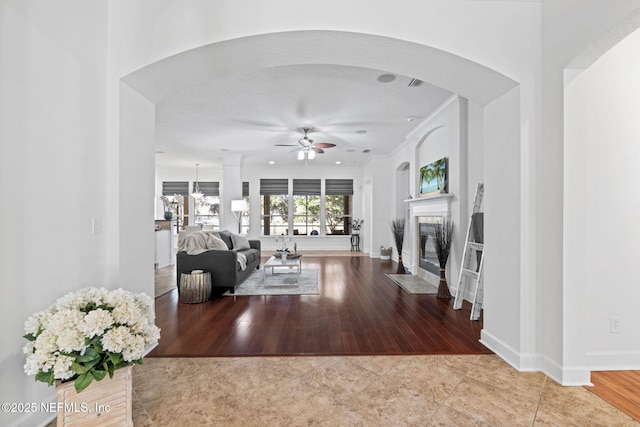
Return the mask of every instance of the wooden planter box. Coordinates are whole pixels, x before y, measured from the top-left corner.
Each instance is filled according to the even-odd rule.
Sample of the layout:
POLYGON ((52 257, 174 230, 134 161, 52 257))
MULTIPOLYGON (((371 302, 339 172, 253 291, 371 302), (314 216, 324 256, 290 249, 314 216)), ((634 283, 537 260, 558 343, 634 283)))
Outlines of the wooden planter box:
POLYGON ((84 390, 80 394, 75 391, 74 382, 60 383, 57 387, 58 414, 57 427, 83 426, 92 427, 121 426, 132 427, 132 365, 114 371, 113 380, 108 375, 101 381, 94 381, 84 390))

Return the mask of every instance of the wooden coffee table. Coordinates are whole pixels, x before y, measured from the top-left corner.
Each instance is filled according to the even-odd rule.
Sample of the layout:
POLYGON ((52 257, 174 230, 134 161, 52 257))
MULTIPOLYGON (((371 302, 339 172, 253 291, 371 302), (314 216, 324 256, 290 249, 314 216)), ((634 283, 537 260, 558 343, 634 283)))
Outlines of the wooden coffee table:
POLYGON ((301 275, 301 263, 302 255, 299 255, 295 258, 286 257, 286 261, 279 257, 271 256, 268 261, 264 263, 263 270, 263 279, 266 278, 266 272, 268 268, 271 268, 271 273, 273 276, 275 268, 281 268, 285 267, 288 269, 297 268, 297 273, 301 275))

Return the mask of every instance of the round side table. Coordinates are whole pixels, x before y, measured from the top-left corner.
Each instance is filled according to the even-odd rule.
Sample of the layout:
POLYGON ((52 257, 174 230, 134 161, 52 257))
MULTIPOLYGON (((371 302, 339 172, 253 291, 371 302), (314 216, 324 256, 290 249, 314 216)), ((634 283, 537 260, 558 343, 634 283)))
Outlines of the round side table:
POLYGON ((200 303, 208 301, 211 295, 211 286, 212 288, 211 276, 209 272, 195 271, 191 273, 181 273, 179 300, 182 303, 200 303))

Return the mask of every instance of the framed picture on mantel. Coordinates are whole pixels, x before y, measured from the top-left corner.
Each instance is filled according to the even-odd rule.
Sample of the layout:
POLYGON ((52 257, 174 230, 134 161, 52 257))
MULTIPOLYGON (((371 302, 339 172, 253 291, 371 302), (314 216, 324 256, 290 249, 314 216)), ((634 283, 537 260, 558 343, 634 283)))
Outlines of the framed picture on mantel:
POLYGON ((420 168, 419 192, 420 196, 424 196, 436 194, 444 194, 448 193, 448 158, 445 157, 428 164, 420 168))

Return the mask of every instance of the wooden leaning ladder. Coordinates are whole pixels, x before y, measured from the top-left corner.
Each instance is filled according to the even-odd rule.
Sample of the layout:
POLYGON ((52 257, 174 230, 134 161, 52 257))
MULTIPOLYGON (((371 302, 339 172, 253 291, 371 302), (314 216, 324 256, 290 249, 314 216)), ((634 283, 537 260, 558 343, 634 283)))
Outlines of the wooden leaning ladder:
MULTIPOLYGON (((483 294, 483 279, 482 275, 484 255, 484 240, 483 236, 476 236, 475 230, 483 230, 483 214, 480 210, 484 191, 484 187, 483 183, 478 183, 476 190, 474 203, 469 222, 456 293, 453 308, 456 309, 461 309, 466 290, 467 284, 471 281, 473 285, 472 301, 471 320, 478 320, 480 316, 480 312, 482 308, 483 294), (474 252, 476 255, 476 268, 472 270, 471 266, 474 252)), ((482 231, 479 233, 483 235, 482 231)))

